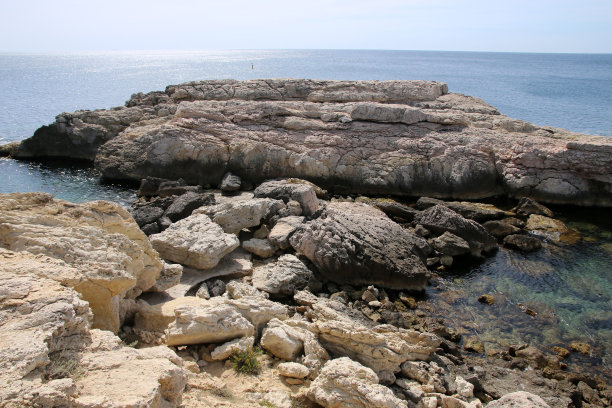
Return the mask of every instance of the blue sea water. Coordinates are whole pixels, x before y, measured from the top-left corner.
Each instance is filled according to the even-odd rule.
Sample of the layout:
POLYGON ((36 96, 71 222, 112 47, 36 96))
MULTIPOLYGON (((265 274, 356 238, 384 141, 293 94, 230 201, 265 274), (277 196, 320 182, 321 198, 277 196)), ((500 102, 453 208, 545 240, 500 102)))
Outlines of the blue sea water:
MULTIPOLYGON (((421 79, 447 82, 450 92, 458 92, 480 97, 507 115, 542 125, 566 128, 578 132, 612 137, 612 55, 398 51, 280 50, 274 51, 147 52, 82 53, 66 55, 0 54, 0 144, 24 139, 63 111, 105 108, 121 105, 135 92, 161 90, 167 85, 194 80, 224 78, 243 79, 281 77, 326 79, 421 79)), ((426 303, 431 303, 468 336, 477 336, 490 348, 503 348, 511 344, 528 342, 547 350, 553 345, 565 346, 576 339, 593 344, 593 356, 587 357, 572 354, 569 362, 609 378, 612 356, 612 223, 606 211, 583 215, 569 214, 568 223, 581 232, 583 239, 575 247, 547 243, 542 251, 529 255, 519 255, 503 249, 495 256, 462 274, 445 274, 438 286, 428 289, 426 303), (496 302, 492 307, 482 305, 475 299, 484 292, 495 294, 496 302), (525 305, 538 311, 537 317, 527 316, 521 308, 525 305), (454 303, 447 302, 455 292, 454 303)), ((89 168, 53 163, 18 162, 0 158, 0 193, 19 191, 46 191, 57 197, 77 202, 99 199, 114 200, 126 205, 135 198, 134 189, 115 185, 100 185, 97 174, 89 168)))

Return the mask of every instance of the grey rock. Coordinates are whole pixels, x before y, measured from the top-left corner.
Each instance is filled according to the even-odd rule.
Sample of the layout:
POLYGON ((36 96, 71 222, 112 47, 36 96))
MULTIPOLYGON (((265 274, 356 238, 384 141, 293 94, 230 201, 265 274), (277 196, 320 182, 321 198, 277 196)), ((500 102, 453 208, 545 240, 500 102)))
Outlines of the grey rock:
POLYGON ((278 248, 267 239, 261 239, 253 238, 242 242, 242 247, 246 250, 255 255, 261 258, 268 258, 274 255, 278 248))
POLYGON ((542 245, 541 241, 537 238, 526 235, 518 234, 513 234, 505 237, 503 242, 504 246, 521 251, 526 252, 532 252, 541 249, 542 245))
POLYGON ((425 240, 409 232, 391 220, 382 212, 364 204, 352 203, 330 203, 325 211, 318 217, 298 228, 290 239, 291 245, 299 252, 305 255, 317 268, 320 273, 328 279, 340 283, 359 284, 374 284, 378 286, 400 289, 423 289, 429 277, 429 273, 424 263, 430 248, 425 240))
POLYGON ((318 199, 313 187, 307 184, 297 183, 290 182, 286 180, 274 180, 265 182, 256 188, 254 192, 255 197, 266 197, 283 200, 286 203, 290 201, 296 201, 301 205, 304 215, 312 215, 319 208, 318 199))
POLYGON ((461 238, 447 231, 438 237, 433 240, 434 248, 444 255, 455 256, 467 254, 471 252, 470 246, 468 242, 461 238))
POLYGON ((490 234, 499 239, 500 239, 512 234, 516 234, 520 232, 520 229, 515 226, 503 221, 490 220, 484 223, 483 226, 490 234))
POLYGON ((215 200, 214 195, 210 194, 203 195, 193 192, 186 192, 186 193, 176 198, 166 210, 164 215, 169 218, 173 223, 188 216, 196 209, 204 205, 211 205, 215 204, 215 200))
POLYGON ((268 236, 268 240, 273 244, 282 249, 286 249, 290 247, 289 239, 296 230, 304 221, 304 217, 298 216, 288 216, 290 217, 285 217, 278 220, 270 232, 268 236))
POLYGON ((498 248, 496 239, 492 236, 479 224, 472 220, 468 220, 452 210, 442 205, 436 205, 423 211, 415 217, 415 221, 434 233, 441 234, 445 232, 449 232, 462 238, 469 243, 472 254, 476 256, 481 256, 483 252, 488 252, 498 248))
POLYGON ((199 298, 206 299, 210 299, 211 297, 208 287, 206 283, 202 283, 196 292, 195 296, 199 298))
POLYGON ((209 282, 207 284, 211 297, 213 297, 222 296, 226 291, 226 285, 224 281, 219 279, 209 282))
POLYGON ((231 192, 239 190, 242 182, 240 177, 229 172, 223 176, 223 177, 220 183, 219 187, 221 191, 227 192, 231 192))
POLYGON ((292 296, 297 291, 302 290, 315 280, 313 272, 298 258, 294 255, 286 254, 278 258, 278 260, 254 268, 253 273, 253 286, 258 289, 276 296, 292 296))
POLYGON ((522 216, 527 217, 533 214, 546 216, 551 217, 553 216, 553 212, 545 206, 532 199, 527 197, 522 197, 519 201, 517 205, 514 209, 517 214, 522 216))
POLYGON ((257 226, 264 220, 269 218, 285 206, 282 201, 268 198, 254 198, 254 199, 223 202, 213 206, 204 206, 195 211, 194 214, 207 214, 216 223, 222 227, 225 232, 235 234, 246 228, 257 226))
POLYGON ((522 391, 518 391, 516 392, 510 393, 497 400, 491 402, 487 404, 487 408, 550 408, 550 406, 541 398, 537 395, 522 391))

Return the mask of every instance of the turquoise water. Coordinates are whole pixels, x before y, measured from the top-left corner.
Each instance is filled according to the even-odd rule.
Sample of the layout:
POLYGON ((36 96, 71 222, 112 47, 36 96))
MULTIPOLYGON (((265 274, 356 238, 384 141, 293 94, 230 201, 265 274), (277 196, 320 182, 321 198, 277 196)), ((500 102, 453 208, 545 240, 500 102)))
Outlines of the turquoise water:
MULTIPOLYGON (((612 55, 542 54, 398 51, 223 51, 207 52, 78 54, 66 55, 0 55, 0 144, 23 139, 64 111, 104 108, 121 105, 135 92, 163 90, 166 85, 201 79, 228 78, 242 79, 280 77, 331 79, 424 79, 447 82, 450 90, 480 97, 507 115, 539 124, 565 128, 582 133, 612 136, 612 55)), ((572 354, 569 363, 603 375, 609 374, 612 361, 612 221, 608 211, 567 213, 571 225, 581 231, 583 240, 572 246, 546 245, 542 251, 527 256, 503 250, 470 270, 443 275, 438 288, 432 287, 428 292, 429 302, 456 327, 481 338, 489 349, 506 347, 510 344, 529 342, 544 349, 578 340, 586 341, 593 345, 593 356, 585 357, 572 354), (491 293, 497 298, 494 306, 485 306, 475 300, 481 293, 491 293), (526 305, 537 311, 536 317, 527 316, 522 310, 526 305)), ((108 198, 126 205, 134 198, 134 190, 125 186, 99 184, 99 177, 92 169, 71 165, 63 168, 61 163, 31 163, 0 159, 0 193, 19 191, 46 191, 57 197, 77 202, 108 198)))

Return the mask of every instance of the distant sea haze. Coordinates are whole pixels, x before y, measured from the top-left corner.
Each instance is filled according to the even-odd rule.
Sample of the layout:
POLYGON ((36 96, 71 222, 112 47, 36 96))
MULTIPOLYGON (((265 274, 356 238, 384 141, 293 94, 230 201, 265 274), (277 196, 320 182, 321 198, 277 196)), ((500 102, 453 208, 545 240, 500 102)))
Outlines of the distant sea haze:
POLYGON ((52 122, 58 113, 80 109, 96 109, 122 105, 133 93, 163 90, 167 85, 196 80, 226 78, 242 80, 256 78, 300 78, 361 80, 422 79, 446 82, 451 92, 464 93, 481 98, 507 115, 541 125, 560 127, 586 134, 612 136, 612 54, 536 54, 420 51, 313 50, 272 50, 268 51, 137 52, 87 53, 65 55, 45 54, 0 54, 0 144, 29 137, 40 126, 52 122))

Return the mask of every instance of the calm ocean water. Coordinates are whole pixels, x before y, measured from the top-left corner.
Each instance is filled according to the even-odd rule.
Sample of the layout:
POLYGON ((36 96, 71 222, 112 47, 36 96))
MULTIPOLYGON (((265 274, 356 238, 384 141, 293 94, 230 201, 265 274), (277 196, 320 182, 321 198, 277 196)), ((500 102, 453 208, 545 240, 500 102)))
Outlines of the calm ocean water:
MULTIPOLYGON (((166 85, 201 79, 229 78, 240 79, 283 77, 327 79, 424 79, 447 82, 450 90, 479 97, 509 116, 539 124, 566 128, 578 132, 612 137, 612 54, 599 55, 393 51, 216 51, 212 52, 154 52, 54 55, 0 55, 0 144, 29 137, 40 126, 52 122, 57 114, 66 111, 103 108, 122 105, 133 93, 164 89, 166 85)), ((429 301, 468 336, 477 336, 490 348, 502 348, 512 344, 528 342, 544 349, 576 340, 588 341, 595 349, 592 357, 571 355, 570 362, 602 375, 609 375, 612 352, 612 226, 608 212, 582 214, 571 214, 571 225, 581 231, 584 239, 576 246, 566 247, 549 244, 540 252, 525 256, 502 250, 494 257, 462 274, 442 276, 443 292, 431 287, 427 294, 429 301), (484 306, 475 300, 481 293, 493 293, 497 300, 495 306, 484 306), (526 315, 519 305, 527 305, 539 312, 536 318, 526 315)), ((112 185, 100 186, 96 172, 78 166, 58 167, 58 163, 39 164, 0 159, 0 193, 18 191, 47 191, 60 198, 78 202, 109 198, 126 205, 135 197, 133 189, 112 185)))

